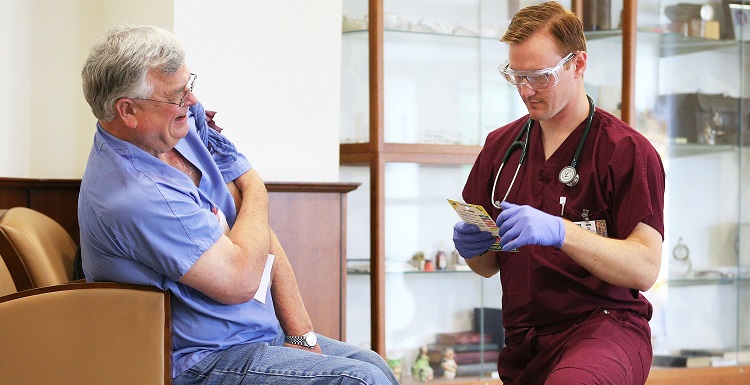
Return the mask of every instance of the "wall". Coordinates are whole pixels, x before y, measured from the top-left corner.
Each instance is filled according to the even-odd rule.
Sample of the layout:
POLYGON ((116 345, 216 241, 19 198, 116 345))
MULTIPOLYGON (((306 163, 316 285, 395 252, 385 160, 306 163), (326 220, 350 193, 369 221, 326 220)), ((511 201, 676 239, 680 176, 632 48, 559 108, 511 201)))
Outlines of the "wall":
POLYGON ((112 25, 119 22, 154 24, 173 31, 186 44, 188 66, 199 75, 195 92, 207 106, 220 112, 216 119, 225 132, 252 161, 267 181, 300 181, 321 182, 336 181, 338 173, 338 138, 341 1, 325 0, 309 5, 302 0, 278 2, 220 0, 209 3, 192 0, 135 0, 126 2, 87 0, 0 0, 0 85, 0 114, 8 123, 0 127, 0 176, 43 178, 78 178, 82 176, 91 143, 95 121, 82 95, 80 84, 80 70, 91 42, 112 25))
POLYGON ((188 52, 187 63, 191 70, 199 75, 196 85, 196 93, 208 109, 219 111, 215 119, 239 148, 243 150, 266 180, 287 181, 338 181, 339 100, 340 86, 341 0, 307 1, 303 0, 271 1, 228 0, 209 2, 194 0, 177 0, 175 10, 175 32, 185 43, 188 52))

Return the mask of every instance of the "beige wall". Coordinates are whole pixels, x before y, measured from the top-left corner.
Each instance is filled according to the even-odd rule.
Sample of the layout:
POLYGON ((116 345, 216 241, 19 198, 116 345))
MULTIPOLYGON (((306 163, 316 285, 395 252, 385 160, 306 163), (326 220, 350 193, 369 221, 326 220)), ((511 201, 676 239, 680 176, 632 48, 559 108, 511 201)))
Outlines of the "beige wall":
POLYGON ((336 181, 338 173, 338 133, 341 2, 332 0, 316 1, 314 6, 303 0, 292 0, 280 2, 223 0, 209 2, 194 0, 0 0, 0 90, 0 114, 7 122, 0 127, 0 176, 44 178, 76 178, 82 175, 96 122, 81 94, 80 69, 91 42, 113 24, 121 22, 154 24, 176 32, 188 50, 188 66, 199 75, 195 93, 208 107, 220 111, 216 121, 269 181, 336 181))

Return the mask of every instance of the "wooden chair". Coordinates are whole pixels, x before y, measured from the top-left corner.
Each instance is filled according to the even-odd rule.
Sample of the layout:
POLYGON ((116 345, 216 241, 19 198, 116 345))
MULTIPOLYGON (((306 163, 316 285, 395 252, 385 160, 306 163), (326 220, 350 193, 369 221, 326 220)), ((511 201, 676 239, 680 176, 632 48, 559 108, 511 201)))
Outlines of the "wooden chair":
POLYGON ((17 292, 14 282, 6 265, 2 258, 0 254, 0 296, 11 294, 17 292))
POLYGON ((0 252, 15 283, 16 288, 20 291, 28 289, 61 284, 70 282, 73 274, 73 266, 77 248, 76 243, 59 223, 42 213, 25 207, 16 207, 5 210, 0 210, 0 252))
POLYGON ((116 283, 75 283, 39 288, 0 297, 0 383, 20 385, 45 384, 67 385, 78 384, 143 385, 171 383, 171 324, 169 294, 154 287, 116 283))

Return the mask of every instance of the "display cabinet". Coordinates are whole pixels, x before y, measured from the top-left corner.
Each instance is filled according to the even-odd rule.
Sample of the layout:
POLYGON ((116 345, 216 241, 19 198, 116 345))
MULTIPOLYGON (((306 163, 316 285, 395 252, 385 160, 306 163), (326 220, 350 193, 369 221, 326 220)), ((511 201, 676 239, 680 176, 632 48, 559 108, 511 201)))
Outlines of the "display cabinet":
MULTIPOLYGON (((419 364, 411 371, 424 346, 436 381, 455 383, 500 383, 492 378, 502 341, 500 283, 497 277, 485 279, 471 272, 454 252, 451 227, 460 219, 446 200, 461 200, 463 185, 487 133, 527 113, 516 89, 504 82, 496 69, 508 56, 508 47, 499 41, 513 14, 522 7, 542 1, 453 0, 441 2, 426 2, 417 0, 343 1, 341 145, 341 181, 361 183, 361 188, 349 194, 348 216, 347 342, 370 347, 400 367, 403 383, 420 380, 419 364), (440 365, 446 347, 454 347, 458 365, 457 378, 447 379, 440 365)), ((632 108, 631 60, 621 60, 620 52, 633 49, 630 24, 620 29, 621 20, 632 18, 633 12, 616 3, 606 12, 611 23, 606 30, 600 26, 586 33, 592 49, 618 58, 587 75, 587 88, 600 105, 630 120, 632 108)), ((565 6, 581 10, 585 2, 562 2, 565 6)))
MULTIPOLYGON (((445 199, 460 199, 465 178, 488 132, 526 113, 514 88, 504 85, 496 69, 507 57, 507 47, 497 40, 517 9, 540 1, 452 0, 438 3, 413 0, 364 1, 343 2, 341 146, 341 180, 362 183, 362 187, 350 195, 348 226, 349 274, 347 285, 347 341, 369 346, 387 358, 400 359, 404 384, 413 381, 410 371, 422 346, 434 344, 439 335, 472 330, 493 331, 488 316, 499 310, 501 290, 497 278, 483 279, 454 264, 451 227, 458 219, 445 199), (450 269, 431 271, 440 252, 445 253, 450 269), (425 268, 419 257, 434 260, 425 268)), ((597 106, 614 113, 648 137, 660 153, 667 173, 666 222, 662 270, 655 286, 645 294, 655 307, 651 324, 655 357, 649 384, 694 383, 748 384, 750 283, 750 196, 747 146, 750 141, 747 52, 749 32, 744 29, 750 13, 743 2, 659 1, 573 1, 561 3, 577 12, 586 24, 589 56, 585 83, 597 106)), ((454 383, 480 383, 496 381, 485 371, 444 381, 454 383)), ((484 361, 494 360, 492 339, 480 355, 484 361)))
POLYGON ((655 370, 662 366, 738 366, 750 364, 749 315, 750 273, 748 269, 750 260, 748 213, 750 178, 747 168, 749 135, 748 127, 747 48, 744 27, 747 15, 747 6, 738 2, 678 1, 639 1, 638 23, 636 128, 654 133, 654 143, 660 151, 667 174, 666 229, 661 276, 655 287, 646 294, 654 305, 654 316, 651 323, 655 356, 655 370))

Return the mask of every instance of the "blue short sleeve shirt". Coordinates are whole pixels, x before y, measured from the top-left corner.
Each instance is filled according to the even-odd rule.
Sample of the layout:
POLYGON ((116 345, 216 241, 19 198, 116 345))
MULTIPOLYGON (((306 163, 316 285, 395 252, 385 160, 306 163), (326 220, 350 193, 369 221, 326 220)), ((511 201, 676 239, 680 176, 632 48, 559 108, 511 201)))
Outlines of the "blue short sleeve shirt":
POLYGON ((278 324, 269 290, 264 304, 254 300, 243 304, 229 306, 214 301, 200 292, 178 281, 191 267, 223 234, 222 215, 230 229, 237 217, 234 201, 226 186, 225 177, 233 179, 251 169, 251 163, 240 153, 235 159, 212 157, 196 133, 194 117, 190 116, 190 131, 174 148, 202 172, 200 182, 197 187, 187 175, 135 146, 111 135, 98 125, 93 145, 82 181, 78 208, 83 266, 87 279, 95 281, 110 281, 149 285, 170 291, 172 295, 173 345, 173 376, 177 376, 213 351, 238 344, 273 340, 278 334, 278 324))

